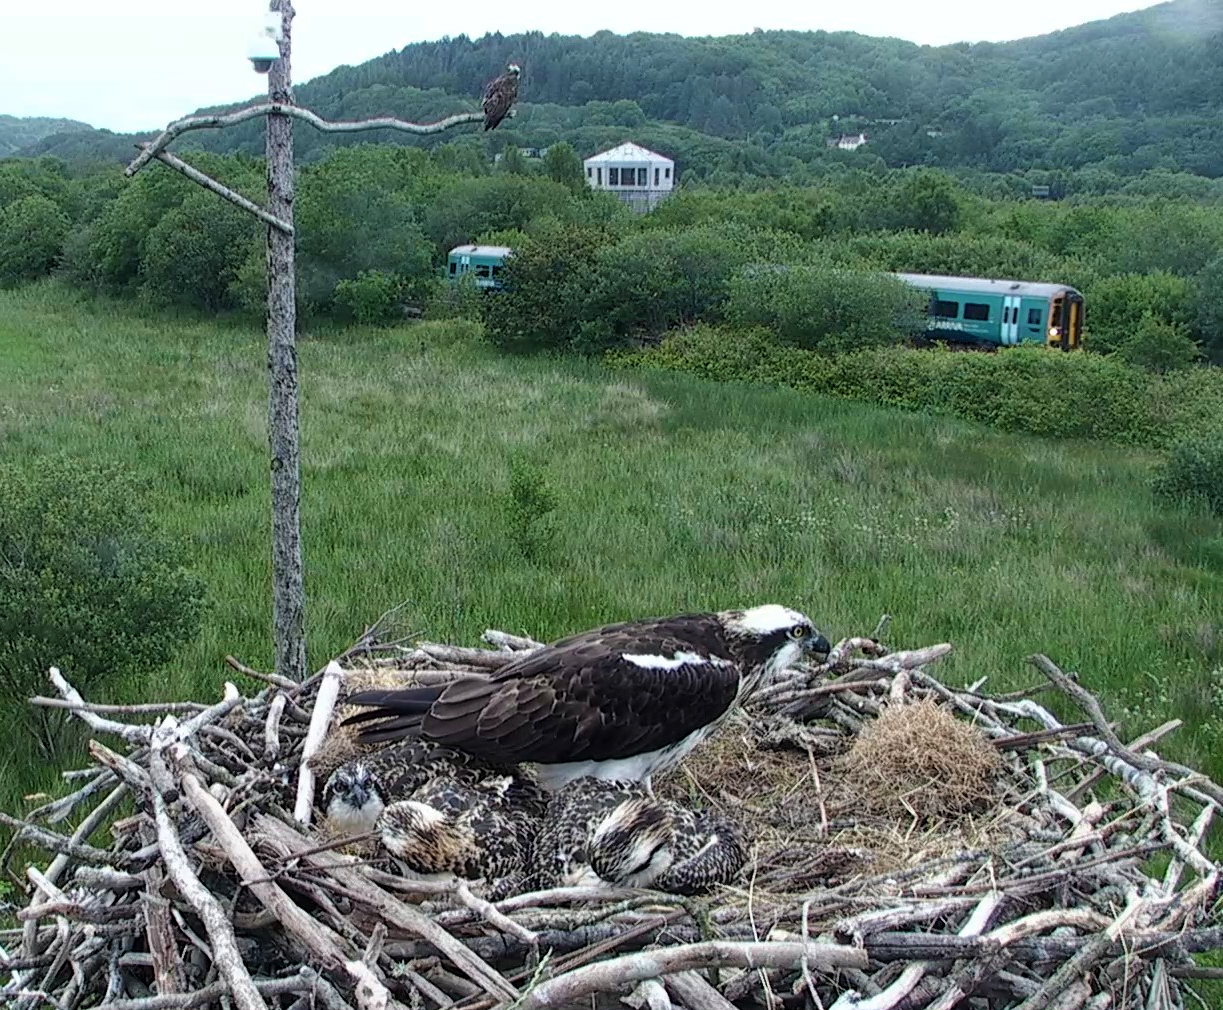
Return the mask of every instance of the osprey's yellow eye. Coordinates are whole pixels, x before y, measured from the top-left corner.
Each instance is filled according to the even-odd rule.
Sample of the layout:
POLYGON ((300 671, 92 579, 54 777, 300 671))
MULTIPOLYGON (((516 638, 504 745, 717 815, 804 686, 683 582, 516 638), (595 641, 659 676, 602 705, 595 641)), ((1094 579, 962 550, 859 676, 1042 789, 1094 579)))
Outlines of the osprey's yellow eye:
POLYGON ((788 636, 793 639, 799 640, 807 636, 809 630, 803 625, 793 625, 788 632, 788 636))

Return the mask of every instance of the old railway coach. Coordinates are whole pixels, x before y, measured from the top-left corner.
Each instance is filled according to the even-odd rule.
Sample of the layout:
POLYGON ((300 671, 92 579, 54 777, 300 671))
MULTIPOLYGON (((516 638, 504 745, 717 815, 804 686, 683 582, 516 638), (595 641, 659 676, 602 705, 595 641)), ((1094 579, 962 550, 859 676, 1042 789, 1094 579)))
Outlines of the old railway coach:
POLYGON ((477 245, 458 245, 449 252, 447 264, 447 276, 453 282, 469 272, 474 275, 475 283, 482 288, 500 288, 501 284, 499 276, 506 257, 511 253, 511 249, 505 246, 477 245))
POLYGON ((931 293, 925 335, 930 339, 955 343, 994 347, 1039 343, 1063 350, 1081 349, 1084 311, 1084 297, 1074 288, 1061 284, 933 275, 898 273, 897 278, 931 293))

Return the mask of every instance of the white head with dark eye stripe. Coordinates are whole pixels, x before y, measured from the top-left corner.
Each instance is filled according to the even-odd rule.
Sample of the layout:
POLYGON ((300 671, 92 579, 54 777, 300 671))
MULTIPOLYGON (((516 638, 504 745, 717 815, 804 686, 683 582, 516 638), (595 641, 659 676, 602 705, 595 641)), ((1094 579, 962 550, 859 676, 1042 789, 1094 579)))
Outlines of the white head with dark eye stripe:
POLYGON ((355 835, 370 832, 384 809, 384 802, 377 779, 361 760, 357 760, 341 766, 329 778, 324 788, 323 800, 329 828, 338 835, 355 835))
POLYGON ((808 655, 823 659, 830 653, 831 644, 806 615, 777 604, 766 604, 742 611, 728 612, 719 615, 741 660, 750 667, 763 669, 766 677, 771 677, 808 655))

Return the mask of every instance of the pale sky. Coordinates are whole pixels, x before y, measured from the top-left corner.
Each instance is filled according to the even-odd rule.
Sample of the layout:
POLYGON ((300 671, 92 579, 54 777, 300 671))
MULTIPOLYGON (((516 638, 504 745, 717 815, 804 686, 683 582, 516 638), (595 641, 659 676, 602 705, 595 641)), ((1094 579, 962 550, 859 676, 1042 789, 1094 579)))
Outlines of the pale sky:
MULTIPOLYGON (((673 32, 688 35, 726 35, 761 29, 850 30, 874 36, 888 35, 933 45, 959 41, 996 41, 1041 34, 1151 5, 1149 0, 1030 0, 1021 7, 970 0, 857 0, 851 3, 811 3, 806 0, 772 0, 759 6, 739 0, 674 0, 630 3, 535 0, 496 3, 408 2, 401 0, 295 0, 292 64, 294 81, 300 83, 345 64, 357 64, 414 42, 499 31, 507 35, 527 30, 588 36, 599 30, 673 32)), ((266 90, 266 78, 255 75, 246 58, 246 44, 266 7, 266 0, 205 0, 192 6, 152 0, 0 0, 0 115, 67 117, 119 132, 156 129, 200 107, 245 100, 266 90), (193 7, 209 13, 183 13, 193 7)), ((484 82, 473 82, 473 98, 484 82)))

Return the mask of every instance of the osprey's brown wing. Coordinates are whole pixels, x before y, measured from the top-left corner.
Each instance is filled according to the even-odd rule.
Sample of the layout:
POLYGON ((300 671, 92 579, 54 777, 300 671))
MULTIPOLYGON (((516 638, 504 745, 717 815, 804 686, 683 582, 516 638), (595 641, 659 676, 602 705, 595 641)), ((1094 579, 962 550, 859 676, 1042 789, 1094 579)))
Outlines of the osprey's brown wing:
POLYGON ((374 743, 417 733, 424 738, 497 761, 555 763, 625 757, 650 752, 676 742, 720 716, 732 703, 739 687, 740 669, 729 661, 722 627, 712 615, 688 615, 610 626, 570 637, 506 665, 489 678, 466 678, 437 689, 368 692, 348 698, 348 703, 378 706, 356 720, 388 718, 364 731, 361 739, 374 743))
POLYGON ((512 74, 505 74, 493 80, 487 85, 482 98, 482 107, 485 114, 484 127, 485 131, 493 129, 508 115, 510 109, 517 98, 518 85, 516 76, 512 74))

